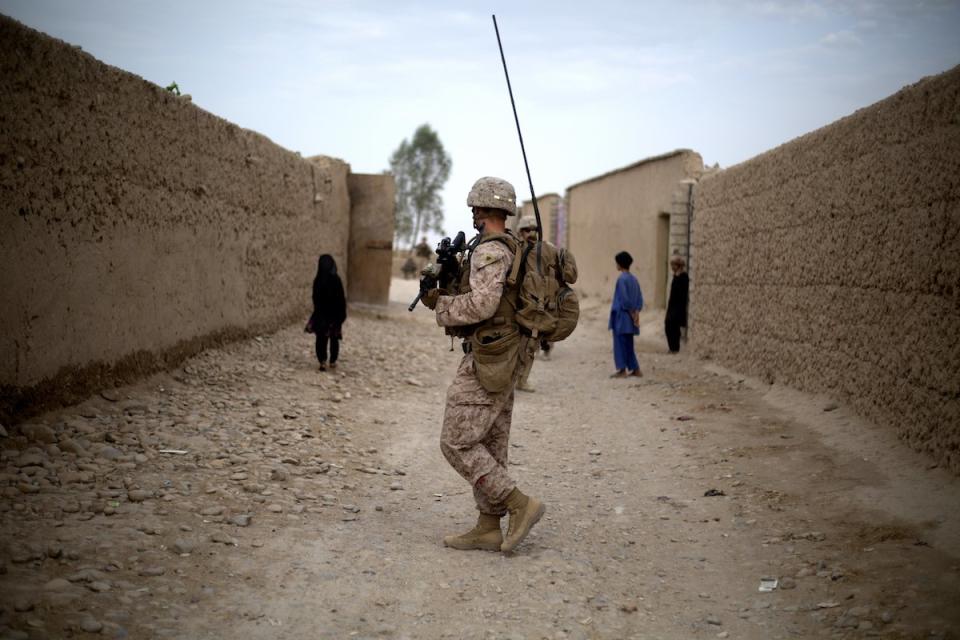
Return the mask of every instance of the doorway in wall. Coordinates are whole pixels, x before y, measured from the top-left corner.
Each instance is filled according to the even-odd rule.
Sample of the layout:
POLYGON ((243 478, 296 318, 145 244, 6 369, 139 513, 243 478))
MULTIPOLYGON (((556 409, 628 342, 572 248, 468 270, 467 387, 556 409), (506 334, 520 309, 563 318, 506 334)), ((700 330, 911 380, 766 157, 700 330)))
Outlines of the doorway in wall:
POLYGON ((665 308, 669 273, 667 262, 669 253, 670 231, 670 218, 669 213, 662 213, 658 216, 657 223, 655 288, 653 301, 657 308, 665 308))

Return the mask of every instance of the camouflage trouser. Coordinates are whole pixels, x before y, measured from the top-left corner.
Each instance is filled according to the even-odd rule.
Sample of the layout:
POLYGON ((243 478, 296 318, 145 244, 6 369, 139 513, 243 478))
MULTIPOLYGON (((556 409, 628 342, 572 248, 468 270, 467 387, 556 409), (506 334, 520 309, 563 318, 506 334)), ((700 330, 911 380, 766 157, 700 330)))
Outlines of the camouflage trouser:
POLYGON ((523 386, 527 384, 532 368, 534 361, 535 357, 530 357, 521 366, 517 385, 523 386))
POLYGON ((516 485, 507 472, 508 446, 514 398, 513 386, 501 393, 489 393, 480 384, 473 371, 473 355, 468 353, 462 360, 453 381, 448 389, 440 443, 442 453, 454 469, 471 484, 478 510, 482 513, 501 516, 506 513, 505 498, 516 485))

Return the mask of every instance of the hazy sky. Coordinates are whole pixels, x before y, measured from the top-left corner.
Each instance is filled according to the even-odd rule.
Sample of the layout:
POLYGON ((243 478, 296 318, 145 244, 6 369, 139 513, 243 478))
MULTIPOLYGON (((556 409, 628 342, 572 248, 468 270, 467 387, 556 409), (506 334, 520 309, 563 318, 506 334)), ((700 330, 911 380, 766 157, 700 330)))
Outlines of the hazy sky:
POLYGON ((537 193, 562 192, 571 184, 646 157, 682 147, 697 150, 707 163, 728 167, 886 97, 907 84, 960 64, 960 0, 751 0, 538 2, 364 1, 0 0, 0 11, 46 33, 78 45, 101 60, 164 86, 175 80, 197 105, 304 155, 326 154, 347 160, 355 172, 378 173, 386 169, 391 152, 423 122, 436 129, 454 163, 444 198, 448 233, 470 227, 465 195, 476 177, 495 174, 514 182, 521 200, 530 198, 491 19, 497 15, 537 193))

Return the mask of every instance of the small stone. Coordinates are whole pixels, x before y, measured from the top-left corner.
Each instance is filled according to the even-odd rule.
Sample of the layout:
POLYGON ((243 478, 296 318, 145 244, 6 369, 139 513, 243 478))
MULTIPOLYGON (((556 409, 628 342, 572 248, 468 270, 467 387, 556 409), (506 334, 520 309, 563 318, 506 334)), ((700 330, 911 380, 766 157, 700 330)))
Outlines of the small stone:
POLYGON ((38 548, 22 544, 14 545, 10 550, 10 560, 16 564, 20 564, 36 560, 40 560, 44 557, 45 553, 38 548))
POLYGON ((59 442, 59 447, 62 452, 71 453, 79 457, 85 457, 89 455, 87 451, 79 443, 72 439, 67 438, 59 442))
POLYGON ((592 456, 600 456, 602 452, 598 449, 594 449, 587 452, 592 456))
POLYGON ((161 576, 165 574, 165 568, 161 567, 147 567, 139 571, 139 575, 145 577, 156 577, 161 576))
POLYGON ((83 569, 66 577, 67 580, 71 582, 90 582, 100 580, 106 580, 106 576, 103 572, 93 569, 83 569))
POLYGON ((84 618, 80 624, 80 628, 84 631, 90 633, 99 633, 103 629, 103 625, 95 619, 91 618, 84 618))
POLYGON ((102 446, 97 452, 97 456, 103 458, 107 460, 115 460, 125 455, 120 450, 114 447, 110 446, 102 446))
POLYGON ((723 631, 716 634, 716 637, 721 639, 730 637, 729 636, 729 632, 727 631, 723 631))
POLYGON ((705 620, 706 623, 711 625, 720 626, 722 625, 722 621, 716 616, 711 614, 706 617, 705 620))
POLYGON ((885 624, 891 623, 894 619, 894 614, 888 610, 884 610, 880 615, 881 621, 885 624))
POLYGON ((171 547, 171 549, 178 554, 187 554, 192 553, 196 546, 193 541, 185 539, 176 539, 171 547))
POLYGON ((396 491, 403 490, 403 485, 398 481, 394 481, 389 485, 389 489, 392 491, 396 491))
POLYGON ((108 591, 111 589, 111 585, 105 581, 92 581, 87 584, 87 588, 95 592, 100 593, 108 591))
POLYGON ((266 507, 268 511, 275 513, 282 513, 283 509, 282 505, 276 504, 271 504, 266 507))
POLYGON ((238 473, 233 473, 230 477, 231 480, 236 481, 242 481, 248 479, 248 474, 244 472, 236 472, 238 473))
POLYGON ((832 402, 827 404, 823 407, 823 411, 826 412, 830 412, 835 410, 839 408, 839 406, 835 403, 832 402))
POLYGON ((128 492, 128 500, 132 502, 142 502, 153 497, 153 493, 149 491, 137 489, 138 490, 132 490, 128 492))
POLYGON ((44 584, 43 589, 47 591, 62 591, 71 588, 71 583, 67 580, 63 578, 56 578, 51 580, 44 584))
POLYGON ((33 599, 23 596, 15 598, 13 602, 14 610, 18 612, 27 612, 33 610, 36 604, 33 599))
POLYGON ((797 585, 795 579, 788 577, 784 577, 779 579, 779 588, 783 590, 788 590, 795 589, 797 585))
POLYGON ((21 433, 33 442, 39 442, 47 444, 55 444, 57 441, 56 433, 49 426, 40 424, 28 424, 21 426, 21 433))
POLYGON ((200 515, 205 516, 218 516, 223 514, 224 510, 224 506, 210 506, 212 507, 207 507, 200 511, 200 515))
POLYGON ((229 536, 222 532, 215 532, 211 535, 210 539, 212 542, 235 546, 239 545, 236 539, 229 536))
POLYGON ((282 482, 288 480, 289 476, 288 472, 284 469, 280 468, 272 468, 270 479, 274 481, 278 481, 282 482))
POLYGON ((251 521, 251 516, 246 514, 240 514, 231 518, 230 522, 236 526, 241 527, 246 527, 250 525, 251 521))
POLYGON ((23 454, 13 460, 13 465, 19 468, 31 466, 42 466, 45 457, 37 453, 29 453, 27 454, 23 454))

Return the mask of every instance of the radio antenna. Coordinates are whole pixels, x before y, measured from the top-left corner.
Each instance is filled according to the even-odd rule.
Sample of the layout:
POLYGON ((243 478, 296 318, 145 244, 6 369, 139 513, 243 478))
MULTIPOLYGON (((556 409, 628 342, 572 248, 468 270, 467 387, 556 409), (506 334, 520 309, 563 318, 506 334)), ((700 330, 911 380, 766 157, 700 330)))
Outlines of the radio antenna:
POLYGON ((511 84, 498 27, 495 14, 492 17, 503 67, 520 144, 530 191, 537 225, 538 241, 542 242, 543 238, 541 219, 537 201, 533 185, 521 130, 511 84))

